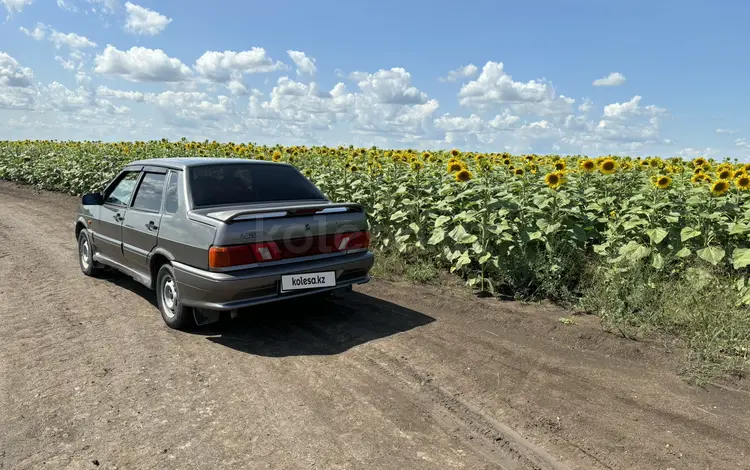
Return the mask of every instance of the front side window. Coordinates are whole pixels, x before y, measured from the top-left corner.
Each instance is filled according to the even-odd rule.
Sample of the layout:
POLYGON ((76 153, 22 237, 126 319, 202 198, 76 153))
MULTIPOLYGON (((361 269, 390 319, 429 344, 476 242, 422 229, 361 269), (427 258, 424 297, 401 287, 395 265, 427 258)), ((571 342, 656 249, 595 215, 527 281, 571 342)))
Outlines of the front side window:
POLYGON ((129 202, 136 184, 139 176, 139 172, 128 172, 117 184, 107 197, 104 203, 126 206, 129 202))
POLYGON ((166 174, 146 173, 139 187, 134 199, 133 208, 153 212, 159 212, 161 209, 162 198, 166 174))
POLYGON ((289 166, 270 163, 259 163, 237 164, 218 164, 192 167, 189 171, 189 185, 194 207, 243 204, 284 201, 325 200, 324 195, 307 179, 294 168, 289 166))

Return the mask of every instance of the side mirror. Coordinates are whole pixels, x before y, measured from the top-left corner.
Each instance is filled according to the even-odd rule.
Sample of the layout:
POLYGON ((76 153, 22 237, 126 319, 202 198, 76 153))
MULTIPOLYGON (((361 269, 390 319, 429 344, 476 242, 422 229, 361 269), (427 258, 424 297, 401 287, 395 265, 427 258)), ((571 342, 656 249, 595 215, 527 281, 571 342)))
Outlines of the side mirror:
POLYGON ((102 205, 103 201, 102 195, 99 193, 91 193, 89 194, 85 194, 82 198, 82 205, 102 205))

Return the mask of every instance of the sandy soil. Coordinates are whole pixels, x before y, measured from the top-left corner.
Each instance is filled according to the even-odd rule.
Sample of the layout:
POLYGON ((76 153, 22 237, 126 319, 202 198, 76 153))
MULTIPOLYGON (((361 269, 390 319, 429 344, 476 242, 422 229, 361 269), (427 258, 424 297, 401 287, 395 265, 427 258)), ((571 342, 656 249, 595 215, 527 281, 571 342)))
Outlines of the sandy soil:
POLYGON ((78 268, 72 222, 76 199, 0 181, 0 469, 386 468, 391 469, 750 469, 750 393, 737 387, 690 387, 675 374, 677 357, 655 344, 633 342, 602 332, 595 318, 577 316, 575 325, 563 325, 558 318, 569 314, 555 307, 525 305, 473 298, 459 290, 375 281, 328 300, 300 301, 254 309, 228 326, 187 333, 170 330, 162 323, 153 294, 124 275, 112 274, 99 279, 85 277, 78 268))

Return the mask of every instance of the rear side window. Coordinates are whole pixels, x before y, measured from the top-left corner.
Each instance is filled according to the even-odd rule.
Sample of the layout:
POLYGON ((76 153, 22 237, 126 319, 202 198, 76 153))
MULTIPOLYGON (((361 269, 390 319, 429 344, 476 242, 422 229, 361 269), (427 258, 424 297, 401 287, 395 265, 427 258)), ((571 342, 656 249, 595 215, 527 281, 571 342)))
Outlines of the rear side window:
POLYGON ((174 172, 170 172, 165 197, 165 213, 172 214, 176 213, 179 207, 178 200, 178 175, 174 172))
POLYGON ((278 164, 252 164, 220 164, 192 167, 189 171, 190 190, 194 206, 207 206, 241 204, 281 201, 312 200, 324 200, 324 196, 312 183, 292 167, 278 164))
POLYGON ((162 198, 166 174, 146 173, 138 189, 134 199, 133 208, 153 212, 159 212, 161 207, 162 198))

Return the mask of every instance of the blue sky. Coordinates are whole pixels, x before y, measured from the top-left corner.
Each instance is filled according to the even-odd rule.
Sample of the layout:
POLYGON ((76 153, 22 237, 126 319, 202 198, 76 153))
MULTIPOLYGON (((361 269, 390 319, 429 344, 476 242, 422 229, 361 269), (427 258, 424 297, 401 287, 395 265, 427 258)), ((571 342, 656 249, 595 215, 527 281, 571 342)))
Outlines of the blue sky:
POLYGON ((473 1, 255 1, 55 0, 0 0, 5 17, 0 26, 0 139, 46 138, 69 139, 142 140, 161 137, 291 144, 409 147, 545 153, 713 156, 750 157, 750 127, 747 48, 750 43, 750 3, 742 1, 639 1, 539 0, 535 2, 473 1))

